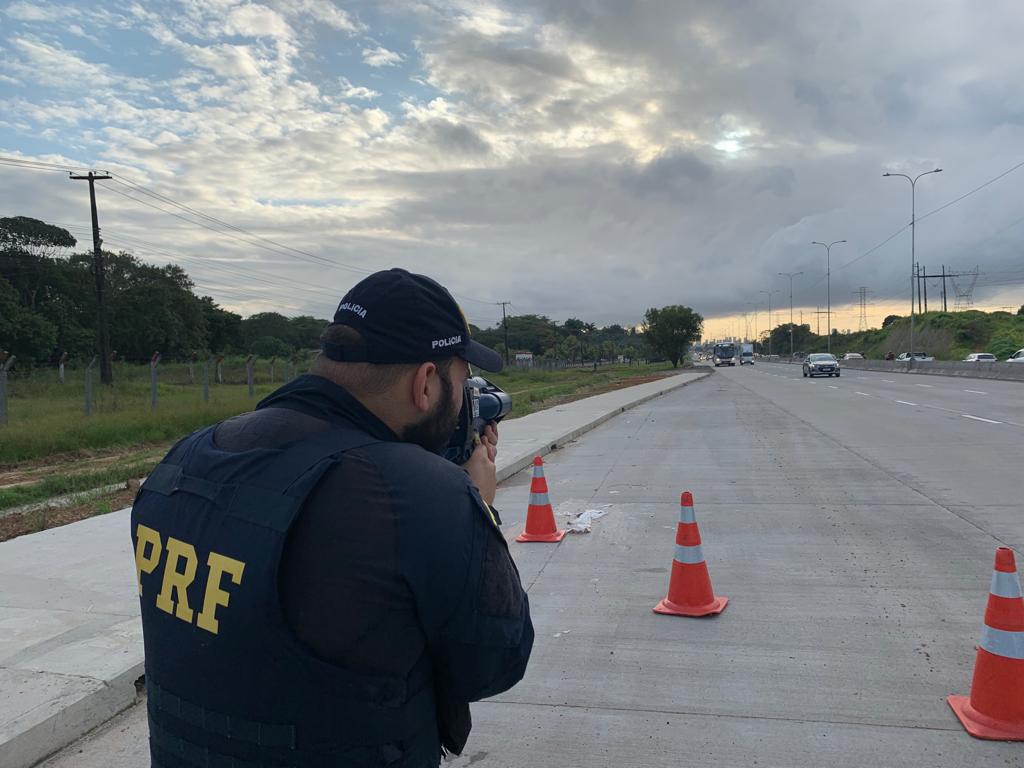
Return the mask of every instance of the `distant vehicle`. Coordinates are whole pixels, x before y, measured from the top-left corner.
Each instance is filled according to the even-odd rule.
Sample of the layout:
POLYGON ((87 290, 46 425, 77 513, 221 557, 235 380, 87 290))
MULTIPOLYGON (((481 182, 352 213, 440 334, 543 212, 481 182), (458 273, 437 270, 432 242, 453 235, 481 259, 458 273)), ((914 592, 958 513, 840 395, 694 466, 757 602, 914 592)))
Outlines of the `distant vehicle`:
POLYGON ((806 353, 800 352, 794 352, 792 356, 792 359, 797 360, 802 360, 806 358, 806 353))
POLYGON ((802 367, 804 377, 814 377, 820 375, 835 376, 837 377, 841 375, 838 361, 832 354, 824 353, 814 353, 807 356, 802 367))
POLYGON ((729 342, 716 344, 713 349, 713 355, 712 359, 715 367, 722 365, 736 366, 738 351, 736 343, 729 342))
POLYGON ((742 343, 740 350, 740 365, 748 364, 753 365, 754 363, 753 343, 742 343))
POLYGON ((864 359, 863 354, 854 352, 848 352, 843 355, 843 360, 860 360, 864 359))
POLYGON ((996 362, 997 358, 991 353, 970 353, 964 360, 964 362, 996 362))
POLYGON ((1007 359, 1007 362, 1012 363, 1024 363, 1024 348, 1016 352, 1007 359))
MULTIPOLYGON (((936 359, 925 352, 914 352, 913 357, 914 361, 921 362, 932 362, 936 359)), ((903 352, 895 359, 898 361, 909 362, 911 358, 910 352, 903 352)))

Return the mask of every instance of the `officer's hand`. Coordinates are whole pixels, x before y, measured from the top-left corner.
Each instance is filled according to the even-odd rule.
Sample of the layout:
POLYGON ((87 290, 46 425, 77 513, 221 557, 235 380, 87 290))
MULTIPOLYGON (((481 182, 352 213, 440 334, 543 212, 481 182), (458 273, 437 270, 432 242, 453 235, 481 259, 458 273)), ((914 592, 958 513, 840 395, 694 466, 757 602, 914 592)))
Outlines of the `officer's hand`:
POLYGON ((488 455, 493 462, 496 458, 498 438, 498 432, 497 425, 493 423, 489 423, 480 437, 483 444, 487 446, 488 450, 488 455))
MULTIPOLYGON (((483 500, 489 505, 493 504, 496 492, 496 467, 493 459, 496 454, 496 448, 489 438, 485 439, 482 438, 475 448, 468 462, 462 465, 479 492, 483 500)), ((493 440, 496 444, 496 433, 493 440)))

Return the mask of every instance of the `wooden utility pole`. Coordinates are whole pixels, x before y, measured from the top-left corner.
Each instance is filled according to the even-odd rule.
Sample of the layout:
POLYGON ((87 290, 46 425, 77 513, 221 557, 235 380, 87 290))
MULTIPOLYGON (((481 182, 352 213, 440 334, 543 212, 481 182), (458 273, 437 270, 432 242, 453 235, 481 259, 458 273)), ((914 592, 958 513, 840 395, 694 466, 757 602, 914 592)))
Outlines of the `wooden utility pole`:
POLYGON ((509 335, 507 322, 506 307, 512 304, 508 301, 495 302, 502 307, 503 317, 503 322, 505 342, 505 348, 506 352, 505 359, 506 365, 510 363, 509 335))
POLYGON ((99 354, 101 382, 107 385, 112 385, 112 375, 111 352, 105 300, 104 267, 101 247, 102 243, 98 220, 94 182, 98 180, 107 180, 113 178, 108 175, 98 175, 91 171, 86 175, 70 175, 71 180, 87 180, 89 184, 93 238, 94 259, 93 263, 97 304, 97 325, 96 329, 97 349, 99 354))

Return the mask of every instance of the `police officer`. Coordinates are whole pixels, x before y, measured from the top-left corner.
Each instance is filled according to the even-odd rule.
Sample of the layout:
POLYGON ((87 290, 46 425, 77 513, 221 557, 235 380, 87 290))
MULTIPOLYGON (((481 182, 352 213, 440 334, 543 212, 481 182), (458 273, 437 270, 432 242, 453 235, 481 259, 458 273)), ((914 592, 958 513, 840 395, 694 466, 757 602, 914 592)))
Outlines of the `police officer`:
POLYGON ((287 766, 437 766, 444 752, 461 753, 471 727, 468 703, 507 690, 523 677, 534 639, 528 603, 493 510, 497 430, 489 426, 467 465, 460 467, 440 457, 456 424, 470 365, 497 372, 500 355, 472 340, 459 306, 442 286, 426 277, 395 268, 366 277, 342 299, 311 372, 280 388, 247 413, 194 433, 176 445, 145 481, 133 508, 131 522, 144 633, 151 764, 161 768, 287 766))

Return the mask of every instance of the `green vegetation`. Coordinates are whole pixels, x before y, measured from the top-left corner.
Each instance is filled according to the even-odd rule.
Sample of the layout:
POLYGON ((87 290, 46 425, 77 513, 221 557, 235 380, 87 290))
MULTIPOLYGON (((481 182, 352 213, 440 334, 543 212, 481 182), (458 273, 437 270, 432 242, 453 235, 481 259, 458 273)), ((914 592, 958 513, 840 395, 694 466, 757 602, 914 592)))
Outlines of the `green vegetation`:
MULTIPOLYGON (((1024 313, 996 312, 989 313, 973 310, 962 312, 930 312, 915 316, 914 339, 915 351, 926 351, 939 360, 960 360, 972 352, 991 352, 1001 361, 1024 346, 1024 313)), ((831 351, 839 356, 847 352, 859 352, 870 358, 882 358, 890 351, 897 355, 909 349, 909 317, 890 315, 885 318, 882 328, 852 333, 832 333, 831 351)), ((809 325, 793 325, 794 351, 806 353, 825 351, 827 343, 826 337, 814 334, 809 325)), ((774 354, 788 356, 790 348, 790 326, 788 322, 773 329, 771 335, 771 347, 774 354)), ((757 352, 766 354, 769 344, 765 341, 757 344, 757 352)))
POLYGON ((47 500, 59 496, 84 492, 111 485, 124 483, 126 479, 144 477, 160 461, 161 455, 155 455, 148 459, 113 463, 101 469, 68 473, 54 474, 37 481, 0 488, 0 511, 47 500))
POLYGON ((688 307, 677 305, 671 305, 660 309, 652 308, 648 309, 645 316, 644 331, 648 344, 657 354, 669 360, 675 368, 692 344, 700 338, 703 325, 703 317, 688 307))
MULTIPOLYGON (((1024 316, 1007 312, 964 311, 955 313, 945 312, 929 312, 915 317, 914 344, 916 350, 925 351, 942 360, 960 360, 973 352, 991 352, 1001 361, 1024 346, 1024 316)), ((909 318, 903 317, 893 321, 886 328, 858 333, 834 335, 832 342, 833 352, 858 351, 872 358, 882 358, 889 350, 897 354, 909 349, 909 318)))
MULTIPOLYGON (((10 425, 0 428, 0 468, 63 453, 79 457, 99 450, 136 448, 170 442, 202 427, 253 408, 258 400, 279 386, 286 376, 282 363, 277 363, 272 384, 269 362, 260 360, 255 370, 255 397, 248 397, 241 358, 225 360, 225 384, 210 384, 210 401, 203 404, 198 365, 190 382, 186 363, 159 366, 158 408, 150 409, 149 366, 117 364, 112 388, 95 384, 93 416, 84 416, 81 369, 68 370, 65 385, 58 384, 52 368, 10 380, 10 425)), ((547 401, 560 396, 577 395, 630 378, 653 375, 670 367, 666 363, 646 365, 603 365, 595 372, 590 367, 547 370, 511 368, 490 378, 514 397, 513 418, 537 410, 547 401)), ((293 370, 300 374, 306 367, 305 361, 293 370)))
MULTIPOLYGON (((107 309, 113 360, 143 362, 159 351, 165 361, 207 358, 211 355, 252 354, 264 358, 288 358, 319 346, 319 335, 328 321, 309 316, 288 317, 272 311, 244 318, 217 305, 211 297, 196 295, 192 280, 180 266, 169 264, 159 267, 141 261, 129 253, 103 251, 107 309)), ((94 354, 96 309, 92 252, 71 252, 79 244, 68 231, 29 217, 0 218, 0 361, 12 353, 22 369, 54 362, 65 356, 71 360, 88 360, 94 354)), ((518 315, 487 329, 469 328, 479 341, 503 352, 530 352, 536 358, 574 362, 645 358, 649 354, 640 330, 614 324, 603 328, 573 317, 560 324, 542 315, 518 315)))

